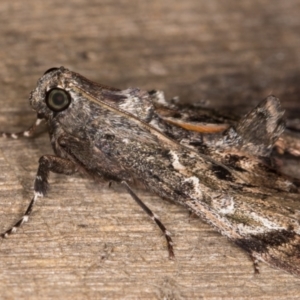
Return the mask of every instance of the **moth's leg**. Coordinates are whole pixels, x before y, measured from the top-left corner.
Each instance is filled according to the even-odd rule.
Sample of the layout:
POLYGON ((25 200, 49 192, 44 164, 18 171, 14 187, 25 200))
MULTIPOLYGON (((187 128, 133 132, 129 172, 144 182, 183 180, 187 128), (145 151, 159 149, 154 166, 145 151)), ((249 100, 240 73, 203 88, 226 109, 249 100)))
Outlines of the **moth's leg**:
POLYGON ((18 139, 18 138, 23 136, 26 137, 32 137, 35 132, 37 127, 41 124, 44 119, 39 117, 39 115, 38 115, 36 120, 35 123, 26 130, 21 132, 15 133, 0 132, 0 136, 5 138, 9 138, 18 139))
POLYGON ((171 238, 170 233, 166 228, 161 222, 157 216, 150 210, 134 192, 131 188, 126 181, 122 181, 123 186, 124 185, 131 196, 137 203, 148 215, 158 226, 163 233, 166 239, 168 248, 169 258, 172 259, 174 258, 173 242, 171 238))
POLYGON ((259 274, 260 273, 259 268, 259 260, 251 253, 250 252, 250 257, 253 263, 254 272, 255 274, 259 274))
POLYGON ((32 211, 34 205, 39 197, 43 197, 46 193, 48 188, 48 180, 49 172, 58 173, 68 175, 70 175, 78 171, 77 166, 72 162, 66 159, 51 155, 44 155, 39 160, 39 165, 36 177, 34 183, 34 194, 32 199, 24 214, 19 221, 14 224, 15 225, 0 235, 2 238, 6 238, 9 235, 16 232, 18 227, 20 227, 23 223, 27 222, 32 211))

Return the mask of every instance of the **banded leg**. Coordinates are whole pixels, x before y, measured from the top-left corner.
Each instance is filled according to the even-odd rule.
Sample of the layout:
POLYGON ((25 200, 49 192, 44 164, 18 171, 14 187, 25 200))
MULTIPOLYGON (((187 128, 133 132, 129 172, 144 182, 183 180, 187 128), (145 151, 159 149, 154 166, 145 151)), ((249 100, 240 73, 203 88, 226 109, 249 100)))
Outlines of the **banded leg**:
POLYGON ((51 155, 44 155, 39 160, 39 165, 36 177, 34 183, 34 194, 32 199, 24 214, 19 221, 14 224, 15 225, 0 235, 2 238, 6 238, 9 235, 16 232, 19 227, 24 223, 28 221, 29 217, 32 212, 33 207, 39 197, 41 198, 45 196, 48 188, 48 180, 49 172, 58 173, 62 174, 69 175, 73 174, 78 171, 77 166, 72 162, 66 159, 51 155))
POLYGON ((169 258, 173 260, 174 256, 173 242, 171 238, 170 233, 155 214, 150 210, 134 192, 131 188, 126 181, 122 181, 123 186, 124 185, 131 196, 137 203, 147 214, 158 226, 163 233, 166 239, 168 248, 169 258))
POLYGON ((250 252, 250 257, 253 263, 254 272, 255 274, 259 274, 260 273, 259 268, 259 260, 251 253, 250 252))
POLYGON ((10 138, 17 139, 22 136, 27 137, 32 137, 35 132, 38 126, 42 123, 43 119, 38 115, 36 120, 34 124, 25 131, 19 132, 18 133, 14 133, 0 132, 0 136, 6 138, 10 138))

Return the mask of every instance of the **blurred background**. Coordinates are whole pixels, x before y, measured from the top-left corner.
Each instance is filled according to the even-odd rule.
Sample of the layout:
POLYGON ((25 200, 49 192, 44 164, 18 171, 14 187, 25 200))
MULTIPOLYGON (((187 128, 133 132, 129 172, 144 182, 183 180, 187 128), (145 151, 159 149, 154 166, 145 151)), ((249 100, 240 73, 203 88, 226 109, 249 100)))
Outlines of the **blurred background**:
MULTIPOLYGON (((31 124, 35 119, 28 102, 28 96, 40 76, 49 68, 63 66, 97 82, 119 88, 136 87, 147 90, 158 89, 165 91, 167 98, 179 96, 182 102, 199 104, 240 114, 249 110, 270 94, 279 97, 290 118, 299 117, 300 41, 300 0, 246 0, 242 1, 192 0, 154 0, 150 1, 134 0, 72 0, 66 1, 0 0, 0 118, 1 130, 15 131, 22 130, 31 124)), ((242 252, 200 221, 189 220, 186 210, 145 193, 142 198, 159 215, 174 236, 177 261, 171 263, 167 258, 164 240, 156 228, 123 190, 104 189, 77 177, 51 175, 52 191, 37 207, 32 219, 20 233, 0 244, 0 299, 198 299, 202 298, 285 299, 299 299, 299 279, 263 265, 259 276, 254 276, 250 259, 242 252)), ((32 194, 32 184, 40 156, 51 151, 47 134, 34 140, 2 141, 0 148, 0 223, 2 231, 20 216, 32 194)))
MULTIPOLYGON (((139 87, 143 89, 163 89, 169 98, 177 95, 185 102, 202 102, 211 107, 233 107, 237 110, 253 106, 269 94, 274 94, 279 97, 292 117, 300 113, 297 107, 300 53, 299 16, 300 2, 295 0, 283 1, 277 0, 217 1, 173 0, 145 2, 140 0, 124 1, 93 0, 89 1, 73 0, 65 2, 59 1, 10 1, 2 0, 0 6, 0 81, 2 92, 1 98, 19 99, 25 104, 28 93, 34 86, 36 81, 48 68, 62 65, 68 68, 99 82, 121 88, 132 87, 139 87)), ((11 100, 3 104, 3 109, 11 109, 11 100)), ((19 104, 14 107, 19 110, 19 104)))

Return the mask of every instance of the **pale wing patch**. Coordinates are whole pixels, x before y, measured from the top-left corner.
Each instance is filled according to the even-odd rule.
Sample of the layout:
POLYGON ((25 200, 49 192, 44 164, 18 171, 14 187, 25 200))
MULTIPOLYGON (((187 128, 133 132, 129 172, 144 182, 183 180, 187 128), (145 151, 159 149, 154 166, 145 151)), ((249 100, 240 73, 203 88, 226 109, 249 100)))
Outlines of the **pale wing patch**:
POLYGON ((182 165, 179 161, 179 158, 175 151, 170 150, 172 151, 169 151, 170 156, 171 154, 172 160, 172 165, 175 170, 180 171, 185 170, 186 168, 186 167, 182 165))

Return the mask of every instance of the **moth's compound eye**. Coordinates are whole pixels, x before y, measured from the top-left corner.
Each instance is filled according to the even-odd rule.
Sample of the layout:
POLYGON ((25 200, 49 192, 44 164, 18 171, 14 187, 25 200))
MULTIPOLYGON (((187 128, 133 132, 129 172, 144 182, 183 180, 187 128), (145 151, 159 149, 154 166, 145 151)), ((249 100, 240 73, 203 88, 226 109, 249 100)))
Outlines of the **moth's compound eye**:
POLYGON ((47 105, 52 111, 59 112, 64 110, 70 105, 71 101, 71 97, 69 93, 62 89, 56 88, 52 88, 54 89, 49 90, 46 95, 46 103, 47 105))

